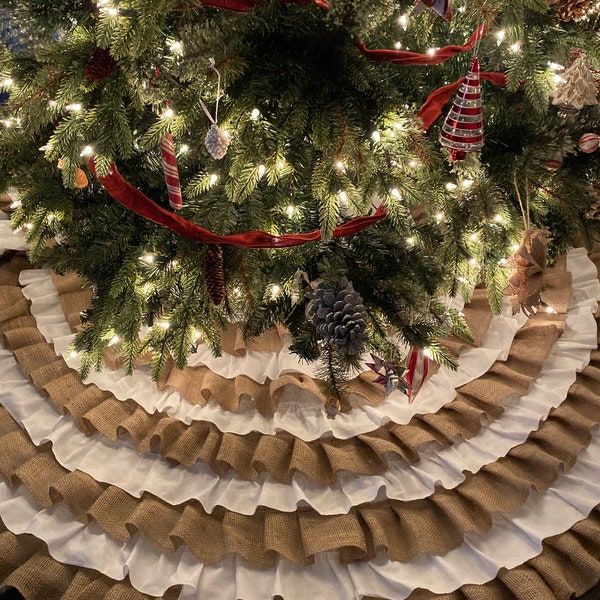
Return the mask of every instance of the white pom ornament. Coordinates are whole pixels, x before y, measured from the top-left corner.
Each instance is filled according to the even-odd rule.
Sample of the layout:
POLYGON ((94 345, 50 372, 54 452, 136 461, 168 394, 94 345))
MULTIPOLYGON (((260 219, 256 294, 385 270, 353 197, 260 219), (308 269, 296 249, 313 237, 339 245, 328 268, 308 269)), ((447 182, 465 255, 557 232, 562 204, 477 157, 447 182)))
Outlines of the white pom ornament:
POLYGON ((585 153, 591 153, 595 151, 599 148, 600 144, 600 136, 594 133, 587 133, 582 135, 578 142, 578 146, 579 150, 585 153))

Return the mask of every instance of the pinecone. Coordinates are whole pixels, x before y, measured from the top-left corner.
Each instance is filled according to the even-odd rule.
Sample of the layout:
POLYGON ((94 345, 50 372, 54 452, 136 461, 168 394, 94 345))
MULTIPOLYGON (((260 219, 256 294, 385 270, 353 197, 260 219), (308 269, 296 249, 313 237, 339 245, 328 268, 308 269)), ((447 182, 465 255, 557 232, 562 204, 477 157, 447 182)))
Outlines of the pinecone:
POLYGON ((592 2, 589 0, 560 0, 555 3, 556 7, 556 15, 558 19, 566 22, 575 19, 582 18, 592 6, 592 2))
POLYGON ((110 53, 108 49, 97 47, 90 56, 86 64, 85 71, 86 76, 89 81, 99 81, 109 76, 117 69, 118 65, 117 63, 110 53))
POLYGON ((227 151, 230 140, 229 135, 215 124, 213 124, 206 135, 205 142, 205 146, 212 157, 218 160, 224 157, 227 151))
POLYGON ((216 305, 220 305, 226 297, 226 289, 223 262, 223 254, 221 245, 215 244, 211 244, 207 246, 204 262, 204 273, 207 291, 212 302, 216 305))
POLYGON ((307 308, 307 315, 316 329, 318 335, 337 348, 342 354, 353 355, 361 353, 368 336, 366 329, 367 325, 366 320, 367 314, 361 297, 353 288, 352 283, 348 281, 347 277, 343 277, 338 283, 320 283, 317 288, 310 296, 311 300, 307 308))

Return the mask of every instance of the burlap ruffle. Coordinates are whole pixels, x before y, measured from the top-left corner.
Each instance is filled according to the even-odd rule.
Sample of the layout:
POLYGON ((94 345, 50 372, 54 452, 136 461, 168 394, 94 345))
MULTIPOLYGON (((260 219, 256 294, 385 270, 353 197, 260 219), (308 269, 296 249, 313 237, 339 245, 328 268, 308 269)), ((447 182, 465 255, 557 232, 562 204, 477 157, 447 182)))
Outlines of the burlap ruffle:
POLYGON ((93 570, 63 564, 51 558, 44 543, 29 534, 15 535, 6 529, 0 519, 0 583, 18 590, 26 600, 176 600, 180 591, 180 587, 172 587, 161 599, 155 599, 134 589, 127 579, 120 581, 113 580, 93 570))
MULTIPOLYGON (((132 400, 119 401, 110 393, 82 383, 77 374, 68 367, 62 358, 57 357, 51 344, 41 341, 38 333, 27 324, 26 331, 21 331, 22 318, 28 316, 28 306, 25 301, 17 318, 14 329, 4 326, 3 341, 12 350, 23 371, 32 381, 38 390, 47 393, 60 411, 73 415, 76 423, 88 433, 98 431, 113 440, 124 433, 129 434, 139 451, 148 452, 158 447, 161 454, 171 460, 188 465, 202 459, 219 475, 233 469, 241 478, 256 479, 262 471, 267 471, 278 481, 289 482, 294 472, 299 471, 321 484, 333 484, 340 470, 363 474, 383 473, 387 465, 385 454, 389 452, 411 462, 418 461, 418 447, 428 441, 449 445, 458 437, 467 438, 476 434, 482 427, 482 417, 493 419, 502 413, 502 403, 507 395, 523 395, 538 375, 565 321, 565 316, 538 313, 516 335, 507 361, 495 363, 486 375, 459 388, 456 398, 434 414, 415 415, 407 425, 389 423, 373 431, 345 441, 329 437, 306 443, 286 432, 269 435, 254 433, 244 436, 220 432, 212 423, 196 421, 189 425, 160 413, 150 415, 132 400)), ((16 299, 20 288, 9 288, 16 299)))
POLYGON ((63 500, 77 519, 85 522, 93 519, 110 535, 124 541, 139 532, 166 552, 174 552, 181 544, 186 545, 197 559, 205 563, 215 563, 229 553, 239 554, 258 567, 271 567, 279 554, 296 564, 310 564, 314 554, 337 549, 342 562, 373 559, 377 549, 384 548, 392 560, 407 561, 422 553, 443 554, 461 544, 467 532, 485 533, 491 528, 493 512, 513 512, 525 502, 531 488, 542 491, 552 484, 561 470, 571 468, 581 450, 591 440, 589 429, 600 422, 600 397, 596 392, 600 371, 600 349, 592 352, 590 363, 570 389, 566 400, 554 410, 526 442, 513 448, 505 457, 484 467, 477 474, 467 474, 465 481, 452 490, 438 488, 428 499, 406 502, 388 500, 354 507, 345 515, 321 515, 309 508, 290 513, 260 507, 253 515, 243 515, 219 508, 209 515, 195 500, 174 507, 147 493, 138 500, 117 487, 99 483, 83 472, 69 472, 58 464, 49 446, 36 447, 4 409, 0 408, 0 473, 12 485, 23 483, 40 506, 47 508, 63 500))
MULTIPOLYGON (((205 404, 212 400, 226 410, 237 411, 244 400, 250 399, 257 410, 263 415, 272 415, 277 409, 282 394, 287 386, 293 386, 314 397, 322 403, 326 402, 319 381, 305 374, 290 373, 273 380, 267 379, 265 384, 256 382, 250 376, 240 375, 234 378, 226 378, 214 372, 207 366, 189 366, 180 371, 171 361, 159 384, 160 389, 172 389, 178 391, 185 399, 194 404, 205 404)), ((492 315, 484 290, 477 289, 474 293, 471 303, 465 308, 465 317, 474 337, 473 345, 454 337, 441 341, 457 357, 462 351, 479 345, 491 322, 492 315)), ((82 281, 72 274, 65 276, 52 275, 53 282, 58 292, 62 308, 71 330, 79 329, 79 312, 90 304, 91 298, 90 293, 81 290, 82 281)), ((377 376, 368 370, 349 382, 349 392, 354 395, 354 402, 376 406, 382 403, 386 397, 382 385, 372 383, 377 376)), ((232 324, 222 335, 223 351, 238 356, 245 355, 244 342, 239 328, 232 324)), ((267 352, 281 351, 284 329, 270 331, 256 339, 251 346, 252 350, 267 352)), ((549 294, 558 295, 556 302, 560 312, 565 312, 560 307, 568 305, 570 285, 564 285, 568 275, 557 270, 562 277, 561 285, 555 285, 549 280, 549 294)), ((106 364, 114 370, 122 365, 115 351, 109 350, 106 355, 106 364)))

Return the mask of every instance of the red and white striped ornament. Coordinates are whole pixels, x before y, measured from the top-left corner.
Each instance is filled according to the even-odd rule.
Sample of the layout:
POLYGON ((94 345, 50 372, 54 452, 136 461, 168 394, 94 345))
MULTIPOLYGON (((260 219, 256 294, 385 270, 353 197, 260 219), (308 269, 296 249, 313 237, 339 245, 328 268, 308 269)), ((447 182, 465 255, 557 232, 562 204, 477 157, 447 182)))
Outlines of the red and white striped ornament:
POLYGON ((411 387, 407 390, 408 402, 412 403, 420 390, 427 377, 429 369, 429 358, 422 350, 415 348, 411 352, 405 377, 406 382, 411 387))
POLYGON ((550 172, 553 173, 557 172, 563 165, 563 157, 562 152, 558 152, 555 156, 542 160, 541 163, 544 168, 550 172))
POLYGON ((173 138, 171 134, 167 134, 160 144, 164 176, 167 189, 170 206, 175 210, 180 210, 183 206, 182 195, 180 183, 176 156, 173 138))
POLYGON ((466 159, 467 153, 481 150, 484 144, 484 138, 480 76, 480 67, 479 60, 475 55, 471 61, 469 71, 458 91, 452 107, 446 118, 440 134, 440 144, 450 150, 450 158, 454 161, 462 161, 466 159))
POLYGON ((595 151, 599 148, 600 144, 600 136, 594 133, 586 133, 581 136, 578 142, 578 147, 582 152, 587 153, 591 153, 595 151))

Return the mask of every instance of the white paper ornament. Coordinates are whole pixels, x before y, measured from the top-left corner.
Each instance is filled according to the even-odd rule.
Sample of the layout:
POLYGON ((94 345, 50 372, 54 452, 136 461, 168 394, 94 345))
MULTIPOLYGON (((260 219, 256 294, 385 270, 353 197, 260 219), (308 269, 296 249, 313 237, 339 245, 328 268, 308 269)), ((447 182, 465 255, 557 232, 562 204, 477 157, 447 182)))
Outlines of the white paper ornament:
POLYGON ((579 150, 585 153, 591 153, 598 149, 600 142, 600 136, 594 133, 587 133, 582 135, 578 142, 578 146, 579 150))

